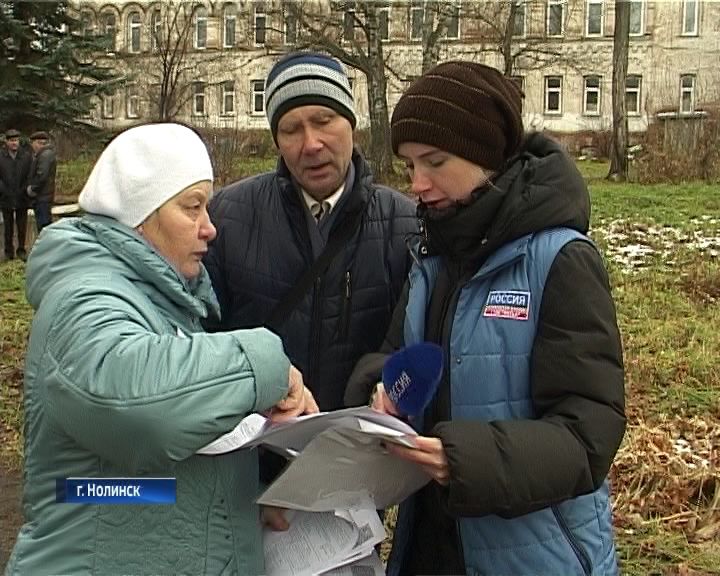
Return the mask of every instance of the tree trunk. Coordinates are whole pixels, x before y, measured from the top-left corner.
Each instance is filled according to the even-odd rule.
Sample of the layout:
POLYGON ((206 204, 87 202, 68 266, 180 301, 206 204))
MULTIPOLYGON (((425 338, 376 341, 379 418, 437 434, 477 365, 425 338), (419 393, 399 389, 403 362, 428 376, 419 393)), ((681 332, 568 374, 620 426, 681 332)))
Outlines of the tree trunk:
POLYGON ((368 46, 368 60, 374 63, 366 73, 371 138, 368 159, 377 180, 382 180, 388 175, 392 173, 392 156, 387 95, 387 87, 382 46, 382 42, 377 32, 377 13, 374 6, 368 6, 365 13, 366 19, 368 46))
POLYGON ((630 23, 630 2, 626 0, 615 0, 615 20, 613 58, 613 77, 612 82, 613 100, 613 131, 610 155, 611 162, 608 179, 619 181, 627 181, 628 171, 628 160, 627 156, 628 142, 628 125, 626 99, 626 80, 628 64, 629 33, 630 23))

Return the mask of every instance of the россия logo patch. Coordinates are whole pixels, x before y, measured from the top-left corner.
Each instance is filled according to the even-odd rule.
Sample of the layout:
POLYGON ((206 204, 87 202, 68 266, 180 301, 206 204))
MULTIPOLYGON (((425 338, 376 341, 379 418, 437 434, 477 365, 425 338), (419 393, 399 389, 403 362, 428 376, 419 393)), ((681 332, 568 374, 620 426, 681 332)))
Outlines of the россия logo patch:
POLYGON ((490 317, 518 320, 528 320, 529 315, 530 297, 530 292, 524 291, 507 290, 505 291, 491 291, 488 296, 483 312, 483 316, 490 317))

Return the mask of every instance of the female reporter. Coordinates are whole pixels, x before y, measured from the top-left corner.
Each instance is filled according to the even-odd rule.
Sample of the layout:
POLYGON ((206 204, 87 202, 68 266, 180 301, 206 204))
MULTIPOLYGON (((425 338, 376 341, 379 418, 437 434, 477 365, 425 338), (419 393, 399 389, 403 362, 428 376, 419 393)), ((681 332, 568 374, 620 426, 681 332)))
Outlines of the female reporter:
POLYGON ((233 428, 247 413, 271 409, 282 417, 318 409, 286 357, 279 338, 263 328, 206 335, 199 319, 217 313, 218 306, 201 260, 216 232, 205 210, 212 194, 213 173, 207 150, 195 131, 177 124, 154 124, 132 128, 116 137, 101 154, 78 200, 88 215, 50 225, 34 246, 27 267, 27 298, 35 311, 25 366, 25 418, 24 523, 5 574, 258 574, 264 572, 259 514, 254 501, 259 490, 256 452, 241 451, 215 457, 195 456, 197 450, 233 428), (176 477, 178 501, 171 505, 109 505, 56 503, 56 480, 71 477, 136 477, 176 477))
MULTIPOLYGON (((445 376, 423 419, 416 449, 388 445, 389 452, 423 466, 434 480, 400 507, 388 574, 577 575, 617 575, 607 475, 625 428, 622 349, 608 279, 600 254, 587 236, 590 212, 589 194, 582 178, 562 147, 540 134, 523 134, 520 91, 512 81, 484 65, 459 61, 440 64, 416 80, 398 102, 391 121, 393 149, 407 165, 424 233, 417 246, 406 299, 398 306, 384 352, 425 340, 441 344, 445 351, 445 376)), ((375 396, 374 407, 393 412, 388 397, 381 388, 375 396)), ((368 380, 351 382, 347 396, 358 398, 368 380)))

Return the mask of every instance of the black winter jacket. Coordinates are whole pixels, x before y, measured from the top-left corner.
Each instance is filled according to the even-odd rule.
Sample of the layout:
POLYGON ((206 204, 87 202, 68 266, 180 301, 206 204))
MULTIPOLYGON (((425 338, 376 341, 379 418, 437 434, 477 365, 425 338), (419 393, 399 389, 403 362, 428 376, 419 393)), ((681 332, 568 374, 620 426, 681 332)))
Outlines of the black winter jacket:
POLYGON ((34 156, 30 170, 29 183, 31 187, 31 191, 30 195, 33 201, 50 202, 54 202, 57 161, 55 149, 52 145, 47 145, 34 156))
MULTIPOLYGON (((342 406, 346 381, 359 357, 380 347, 410 266, 405 236, 417 230, 415 202, 396 191, 374 184, 368 166, 356 151, 353 155, 355 178, 352 190, 346 190, 337 207, 328 242, 362 210, 363 214, 359 229, 333 259, 329 267, 278 329, 291 362, 303 373, 304 381, 313 393, 321 410, 332 410, 342 406)), ((205 261, 221 306, 222 322, 206 327, 212 330, 227 330, 265 325, 274 310, 314 260, 303 200, 282 159, 276 171, 249 178, 220 190, 210 204, 210 216, 217 229, 217 237, 211 244, 205 261)))
POLYGON ((19 147, 15 159, 11 157, 9 152, 6 147, 0 150, 0 208, 7 209, 23 209, 28 207, 28 201, 25 192, 27 186, 32 157, 31 153, 23 147, 19 147))

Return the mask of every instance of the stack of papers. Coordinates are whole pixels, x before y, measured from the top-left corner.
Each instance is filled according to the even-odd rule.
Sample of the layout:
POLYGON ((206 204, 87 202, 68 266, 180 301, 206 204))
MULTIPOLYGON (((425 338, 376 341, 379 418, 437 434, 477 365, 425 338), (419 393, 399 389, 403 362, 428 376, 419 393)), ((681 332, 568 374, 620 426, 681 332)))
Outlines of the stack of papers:
POLYGON ((399 503, 431 480, 419 465, 389 455, 384 443, 392 442, 413 448, 416 433, 411 426, 395 417, 364 407, 298 417, 282 423, 273 423, 259 414, 252 414, 241 421, 235 429, 202 448, 197 454, 212 455, 262 445, 289 457, 292 461, 258 499, 258 504, 286 508, 290 529, 284 532, 264 531, 266 572, 270 575, 295 575, 330 574, 334 576, 383 574, 382 565, 373 548, 385 538, 384 528, 376 511, 399 503))
POLYGON ((385 531, 376 510, 351 510, 341 513, 311 513, 291 510, 285 514, 291 526, 286 532, 275 532, 267 528, 264 533, 265 568, 268 576, 285 576, 291 574, 298 576, 311 576, 317 574, 339 576, 345 574, 355 574, 360 565, 368 567, 362 574, 384 574, 384 569, 373 547, 385 538, 385 531))

